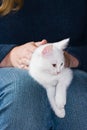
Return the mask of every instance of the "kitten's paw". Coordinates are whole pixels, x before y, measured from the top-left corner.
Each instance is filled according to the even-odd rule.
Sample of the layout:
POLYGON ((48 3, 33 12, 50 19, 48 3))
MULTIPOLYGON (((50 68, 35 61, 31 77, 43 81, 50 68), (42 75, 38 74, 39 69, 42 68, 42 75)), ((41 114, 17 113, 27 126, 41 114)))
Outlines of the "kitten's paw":
POLYGON ((55 99, 56 104, 58 109, 64 109, 64 107, 66 104, 66 99, 64 99, 64 98, 60 96, 56 96, 55 99))
POLYGON ((60 118, 64 118, 65 116, 65 109, 64 108, 62 109, 58 109, 56 113, 55 114, 60 118))

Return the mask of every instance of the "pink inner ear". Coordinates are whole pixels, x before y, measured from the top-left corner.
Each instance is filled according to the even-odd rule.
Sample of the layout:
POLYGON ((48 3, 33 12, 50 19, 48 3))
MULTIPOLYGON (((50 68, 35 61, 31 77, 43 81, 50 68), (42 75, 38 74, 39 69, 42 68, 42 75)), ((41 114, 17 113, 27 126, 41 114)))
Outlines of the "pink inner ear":
POLYGON ((48 54, 52 53, 53 49, 53 45, 49 45, 47 46, 42 50, 42 54, 45 55, 50 55, 48 54))

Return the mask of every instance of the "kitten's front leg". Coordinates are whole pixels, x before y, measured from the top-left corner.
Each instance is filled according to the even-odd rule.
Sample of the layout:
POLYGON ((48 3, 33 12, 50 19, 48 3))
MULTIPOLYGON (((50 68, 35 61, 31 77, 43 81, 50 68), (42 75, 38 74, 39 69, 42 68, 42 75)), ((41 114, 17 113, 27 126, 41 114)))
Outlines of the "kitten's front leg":
POLYGON ((65 117, 65 109, 64 108, 66 104, 67 90, 67 89, 69 86, 72 80, 73 76, 73 74, 71 70, 69 69, 65 69, 61 74, 59 78, 59 79, 58 83, 56 87, 56 94, 55 99, 57 107, 62 111, 63 111, 65 117))
MULTIPOLYGON (((65 116, 65 108, 64 108, 66 104, 67 93, 67 89, 69 85, 69 84, 64 83, 64 81, 59 81, 59 82, 56 87, 56 93, 55 100, 57 107, 61 112, 62 116, 65 116)), ((61 115, 60 114, 60 116, 61 116, 61 115)))
POLYGON ((55 87, 48 87, 47 91, 47 95, 52 108, 55 113, 58 117, 63 118, 64 116, 64 109, 60 110, 60 108, 59 110, 56 104, 55 98, 56 92, 55 87))
POLYGON ((64 106, 66 105, 66 95, 67 87, 65 86, 63 82, 61 83, 59 83, 56 87, 56 94, 55 98, 56 104, 60 110, 61 109, 65 107, 64 106))
POLYGON ((60 117, 63 116, 61 117, 65 117, 65 108, 64 108, 66 104, 66 87, 62 84, 64 83, 59 83, 56 87, 56 91, 55 100, 57 107, 60 112, 60 117))

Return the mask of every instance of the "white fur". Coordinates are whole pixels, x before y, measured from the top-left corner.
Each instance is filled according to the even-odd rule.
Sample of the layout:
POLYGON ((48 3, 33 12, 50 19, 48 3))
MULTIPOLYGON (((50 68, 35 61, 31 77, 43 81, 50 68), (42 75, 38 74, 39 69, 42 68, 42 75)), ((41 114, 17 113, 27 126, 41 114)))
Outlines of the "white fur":
POLYGON ((61 118, 63 118, 65 115, 65 108, 64 108, 66 104, 66 95, 67 89, 70 84, 72 80, 73 75, 71 69, 67 68, 64 67, 64 63, 65 63, 64 59, 63 50, 68 44, 69 39, 65 39, 65 40, 55 43, 51 43, 44 45, 41 46, 36 49, 32 56, 32 58, 30 62, 29 70, 29 74, 46 89, 48 98, 52 108, 57 116, 61 118), (44 48, 48 47, 48 49, 50 45, 52 45, 52 49, 53 50, 49 49, 48 50, 43 52, 44 48), (56 67, 53 67, 52 64, 56 64, 56 67), (63 65, 60 64, 62 63, 63 65))

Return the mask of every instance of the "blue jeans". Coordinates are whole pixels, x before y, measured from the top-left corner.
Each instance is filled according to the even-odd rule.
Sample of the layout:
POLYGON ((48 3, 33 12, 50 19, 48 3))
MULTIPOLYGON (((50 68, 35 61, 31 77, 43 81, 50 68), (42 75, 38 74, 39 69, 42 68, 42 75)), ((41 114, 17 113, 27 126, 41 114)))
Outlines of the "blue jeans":
POLYGON ((84 72, 76 70, 74 72, 74 77, 73 81, 68 90, 67 97, 66 113, 66 117, 63 119, 56 117, 50 106, 46 93, 46 91, 36 82, 30 77, 29 76, 27 71, 25 70, 18 69, 14 68, 4 68, 0 69, 0 130, 50 130, 51 127, 52 129, 53 130, 87 130, 87 74, 84 72))

